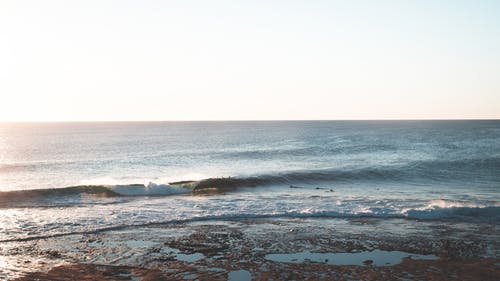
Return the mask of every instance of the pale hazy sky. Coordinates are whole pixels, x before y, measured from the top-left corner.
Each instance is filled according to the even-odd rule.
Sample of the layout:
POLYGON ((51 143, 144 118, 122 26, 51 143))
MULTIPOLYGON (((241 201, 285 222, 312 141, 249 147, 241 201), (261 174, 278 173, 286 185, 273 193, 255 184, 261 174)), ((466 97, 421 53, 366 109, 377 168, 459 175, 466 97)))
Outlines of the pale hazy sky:
POLYGON ((148 0, 126 1, 45 1, 0 0, 0 121, 144 120, 299 119, 390 119, 441 118, 500 118, 500 1, 461 0, 327 1, 235 1, 154 1, 148 0))

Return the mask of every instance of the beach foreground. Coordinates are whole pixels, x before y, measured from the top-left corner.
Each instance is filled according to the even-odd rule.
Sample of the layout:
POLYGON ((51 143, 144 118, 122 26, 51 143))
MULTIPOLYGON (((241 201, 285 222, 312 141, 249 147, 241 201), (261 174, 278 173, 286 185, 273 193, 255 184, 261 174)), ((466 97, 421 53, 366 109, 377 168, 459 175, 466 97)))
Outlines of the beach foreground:
POLYGON ((24 241, 3 242, 0 248, 1 278, 16 280, 251 280, 337 280, 495 280, 500 275, 499 242, 499 228, 497 224, 475 224, 437 221, 423 221, 402 219, 362 218, 264 218, 160 224, 138 227, 127 227, 98 233, 69 235, 24 241))

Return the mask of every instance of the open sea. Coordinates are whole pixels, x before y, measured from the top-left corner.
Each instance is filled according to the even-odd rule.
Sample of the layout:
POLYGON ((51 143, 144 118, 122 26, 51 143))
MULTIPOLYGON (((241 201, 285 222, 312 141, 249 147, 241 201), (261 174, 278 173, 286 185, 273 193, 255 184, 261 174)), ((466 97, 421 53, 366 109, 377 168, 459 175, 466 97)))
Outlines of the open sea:
POLYGON ((15 241, 77 233, 91 233, 128 226, 187 221, 263 217, 367 217, 460 221, 500 224, 500 121, 294 121, 208 122, 126 122, 72 123, 0 123, 0 241, 15 241))

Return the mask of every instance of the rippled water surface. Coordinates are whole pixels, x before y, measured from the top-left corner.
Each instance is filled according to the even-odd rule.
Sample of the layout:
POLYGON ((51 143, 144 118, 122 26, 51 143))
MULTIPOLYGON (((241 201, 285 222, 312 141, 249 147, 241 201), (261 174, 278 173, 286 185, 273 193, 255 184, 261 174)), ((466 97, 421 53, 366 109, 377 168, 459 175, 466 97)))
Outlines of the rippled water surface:
POLYGON ((140 123, 0 123, 0 240, 11 240, 68 233, 93 231, 125 225, 143 225, 152 223, 242 217, 341 217, 364 216, 462 220, 495 223, 500 220, 500 121, 292 121, 288 122, 162 122, 140 123))

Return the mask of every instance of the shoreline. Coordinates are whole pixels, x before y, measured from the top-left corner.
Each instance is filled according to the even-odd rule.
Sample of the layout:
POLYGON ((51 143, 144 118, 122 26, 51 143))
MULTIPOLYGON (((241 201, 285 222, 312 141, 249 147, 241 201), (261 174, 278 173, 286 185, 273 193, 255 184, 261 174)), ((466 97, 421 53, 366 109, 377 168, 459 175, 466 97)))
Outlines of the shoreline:
POLYGON ((400 219, 362 218, 262 218, 250 219, 205 221, 136 227, 90 234, 78 234, 21 242, 8 242, 0 244, 0 266, 3 262, 3 273, 0 269, 0 280, 97 280, 101 279, 126 280, 228 280, 250 280, 284 279, 345 280, 355 279, 370 280, 384 279, 389 280, 411 279, 436 280, 495 280, 500 274, 500 251, 499 226, 495 224, 478 224, 400 219), (349 264, 358 256, 355 264, 349 264))

